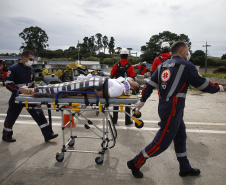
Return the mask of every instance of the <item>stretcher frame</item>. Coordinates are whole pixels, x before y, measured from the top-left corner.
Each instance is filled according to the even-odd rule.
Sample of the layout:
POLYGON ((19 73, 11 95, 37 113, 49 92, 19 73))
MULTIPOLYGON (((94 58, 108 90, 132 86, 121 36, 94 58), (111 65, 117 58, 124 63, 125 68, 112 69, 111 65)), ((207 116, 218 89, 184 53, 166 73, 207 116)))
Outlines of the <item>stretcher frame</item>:
MULTIPOLYGON (((123 107, 135 107, 135 103, 140 99, 136 96, 125 96, 118 98, 110 98, 107 100, 103 98, 99 98, 95 92, 85 91, 59 91, 55 96, 55 98, 34 98, 30 96, 17 96, 15 102, 25 104, 25 108, 27 109, 31 108, 48 110, 50 124, 52 124, 51 110, 61 111, 62 125, 62 141, 63 145, 61 151, 56 153, 56 160, 61 163, 64 159, 64 152, 72 152, 91 153, 100 154, 100 157, 96 157, 95 161, 98 165, 103 163, 105 151, 115 146, 116 142, 117 135, 117 131, 115 125, 113 124, 110 112, 119 112, 124 113, 131 117, 135 121, 135 125, 138 129, 143 127, 143 121, 137 119, 142 115, 135 114, 131 115, 124 111, 123 107), (94 151, 88 150, 72 150, 71 147, 74 147, 75 139, 79 138, 92 139, 102 139, 101 150, 94 151), (81 136, 73 135, 72 117, 77 120, 76 124, 82 124, 85 128, 90 130, 95 136, 81 136), (94 123, 82 114, 86 111, 96 111, 97 114, 102 113, 102 128, 94 123), (58 98, 59 95, 66 93, 77 93, 86 95, 89 94, 94 94, 97 98, 87 98, 77 96, 64 98, 58 98), (69 111, 70 115, 70 121, 65 124, 63 118, 64 114, 63 111, 65 110, 69 111), (64 129, 70 124, 70 138, 66 142, 65 136, 64 129), (112 110, 108 108, 119 105, 120 109, 118 110, 112 110), (35 105, 36 103, 37 107, 29 107, 29 104, 35 105), (85 122, 79 118, 83 117, 86 122, 85 122), (43 106, 47 106, 44 109, 43 106), (96 129, 97 131, 93 130, 96 129)), ((135 109, 132 111, 136 112, 135 109)))

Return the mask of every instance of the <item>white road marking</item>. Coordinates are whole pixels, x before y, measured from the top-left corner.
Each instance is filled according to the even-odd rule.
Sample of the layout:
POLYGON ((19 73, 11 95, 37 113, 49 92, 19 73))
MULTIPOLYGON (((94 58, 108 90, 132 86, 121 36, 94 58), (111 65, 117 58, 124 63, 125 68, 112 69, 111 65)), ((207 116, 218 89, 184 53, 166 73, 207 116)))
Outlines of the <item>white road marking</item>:
MULTIPOLYGON (((185 120, 185 124, 188 125, 200 125, 215 126, 226 126, 226 123, 209 122, 186 122, 185 120)), ((158 120, 144 120, 140 119, 145 123, 156 123, 156 124, 160 121, 158 120)), ((19 118, 31 118, 31 119, 33 118, 29 115, 19 115, 19 118)), ((102 118, 89 118, 87 119, 92 119, 94 121, 102 121, 102 118)), ((61 119, 61 116, 52 116, 52 119, 61 119)), ((122 119, 118 119, 118 122, 123 122, 126 120, 122 119)), ((0 118, 1 116, 5 117, 7 115, 5 114, 0 114, 0 118)), ((79 119, 83 120, 85 119, 81 118, 79 119)), ((48 118, 48 116, 45 117, 48 118)))
MULTIPOLYGON (((130 125, 132 126, 122 126, 116 125, 116 129, 119 130, 128 130, 145 131, 158 131, 159 129, 160 128, 155 128, 145 127, 145 126, 140 129, 136 128, 137 127, 130 125)), ((218 130, 210 130, 194 129, 186 129, 187 133, 200 133, 221 134, 226 134, 226 131, 218 130)), ((22 121, 18 120, 17 119, 16 124, 34 125, 38 124, 33 120, 24 120, 22 121)), ((62 124, 63 123, 53 122, 52 125, 55 126, 61 126, 62 124)), ((76 127, 83 127, 85 126, 81 124, 77 124, 76 127)), ((103 125, 97 124, 97 125, 101 130, 103 127, 103 125)), ((4 120, 0 120, 0 123, 4 123, 4 120)), ((224 125, 225 127, 226 125, 226 124, 224 125)))

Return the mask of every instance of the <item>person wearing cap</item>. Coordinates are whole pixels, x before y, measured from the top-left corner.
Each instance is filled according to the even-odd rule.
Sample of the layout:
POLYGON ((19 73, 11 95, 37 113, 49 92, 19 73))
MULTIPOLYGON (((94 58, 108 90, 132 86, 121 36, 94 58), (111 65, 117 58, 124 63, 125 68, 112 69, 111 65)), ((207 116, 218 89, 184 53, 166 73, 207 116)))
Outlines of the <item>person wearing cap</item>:
POLYGON ((7 67, 5 61, 6 60, 2 60, 1 71, 2 79, 2 83, 4 87, 5 85, 5 81, 7 74, 7 67))
MULTIPOLYGON (((125 78, 130 77, 134 79, 135 81, 135 77, 136 75, 133 67, 129 62, 127 58, 128 58, 129 52, 128 50, 124 48, 124 49, 121 50, 120 53, 121 60, 115 63, 112 69, 110 74, 110 78, 117 78, 121 77, 125 78)), ((125 125, 129 125, 133 123, 131 119, 128 115, 125 114, 125 125)), ((116 124, 118 119, 118 112, 113 112, 113 115, 112 120, 114 124, 116 124)), ((125 111, 130 114, 130 108, 126 106, 125 111)), ((118 110, 119 108, 118 106, 114 106, 113 110, 118 110)), ((126 83, 125 86, 129 85, 128 82, 123 82, 126 83)))
POLYGON ((154 61, 153 62, 151 69, 151 76, 154 73, 158 66, 160 64, 166 61, 166 60, 171 58, 170 47, 170 46, 169 42, 163 42, 161 45, 162 54, 159 55, 161 56, 156 57, 154 61))
MULTIPOLYGON (((21 104, 15 103, 15 99, 17 95, 18 90, 22 87, 26 87, 33 88, 35 87, 34 74, 34 72, 32 66, 34 59, 34 53, 28 50, 22 53, 22 59, 20 63, 17 63, 9 67, 8 73, 6 79, 6 88, 11 92, 12 92, 11 96, 9 100, 9 105, 6 118, 5 118, 3 130, 2 135, 2 140, 8 142, 14 142, 17 140, 11 136, 13 136, 13 125, 14 125, 24 106, 24 104, 21 104)), ((27 109, 29 113, 39 126, 42 133, 45 141, 48 141, 57 137, 59 135, 53 133, 51 125, 48 122, 44 114, 43 110, 39 109, 27 109)), ((27 131, 25 128, 23 132, 25 135, 27 131)))

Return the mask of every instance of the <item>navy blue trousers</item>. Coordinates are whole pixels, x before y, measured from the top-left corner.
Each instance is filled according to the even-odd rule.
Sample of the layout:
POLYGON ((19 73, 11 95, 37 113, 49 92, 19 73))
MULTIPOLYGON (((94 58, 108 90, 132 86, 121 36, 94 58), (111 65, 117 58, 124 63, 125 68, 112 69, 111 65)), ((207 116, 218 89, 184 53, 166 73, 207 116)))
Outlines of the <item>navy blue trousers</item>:
POLYGON ((187 158, 186 149, 186 139, 187 137, 186 132, 186 128, 183 119, 183 115, 184 109, 176 109, 170 110, 164 109, 162 110, 160 109, 158 110, 161 121, 161 127, 158 131, 152 142, 148 145, 133 159, 133 163, 134 163, 136 168, 138 169, 142 167, 147 159, 151 157, 154 157, 160 154, 166 150, 170 145, 173 140, 175 150, 180 166, 180 171, 182 172, 189 171, 191 168, 190 164, 187 158))
MULTIPOLYGON (((13 134, 13 130, 12 128, 16 121, 24 106, 25 105, 21 104, 15 103, 15 99, 13 96, 9 101, 9 106, 4 124, 3 132, 3 136, 2 137, 6 139, 9 138, 11 138, 13 134)), ((39 126, 41 130, 44 137, 47 137, 53 134, 52 128, 51 127, 48 122, 44 114, 43 110, 39 109, 26 109, 39 126)), ((26 130, 24 130, 25 135, 26 134, 26 130)), ((34 107, 36 106, 34 105, 33 105, 34 107)), ((30 105, 29 106, 30 108, 30 105)))

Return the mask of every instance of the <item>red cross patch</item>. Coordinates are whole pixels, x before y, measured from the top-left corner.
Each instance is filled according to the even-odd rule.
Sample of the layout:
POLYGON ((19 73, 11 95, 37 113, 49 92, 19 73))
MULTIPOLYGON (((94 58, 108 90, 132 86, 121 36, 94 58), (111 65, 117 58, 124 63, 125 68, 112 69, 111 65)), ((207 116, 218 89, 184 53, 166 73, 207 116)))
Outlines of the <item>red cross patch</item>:
POLYGON ((165 82, 169 80, 171 75, 171 74, 170 70, 167 69, 163 71, 161 75, 161 80, 165 82))
POLYGON ((8 69, 7 75, 10 75, 11 73, 10 69, 9 71, 8 69))

